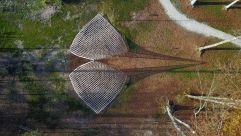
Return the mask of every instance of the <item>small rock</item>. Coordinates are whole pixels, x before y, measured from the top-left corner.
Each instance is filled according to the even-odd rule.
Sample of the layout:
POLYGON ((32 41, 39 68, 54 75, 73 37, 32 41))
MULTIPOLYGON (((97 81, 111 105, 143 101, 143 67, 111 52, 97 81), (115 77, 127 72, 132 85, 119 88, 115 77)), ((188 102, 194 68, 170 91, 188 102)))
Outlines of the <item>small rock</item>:
POLYGON ((49 6, 47 7, 43 10, 42 11, 40 15, 40 17, 44 20, 49 20, 52 16, 54 14, 57 12, 58 8, 57 6, 49 6))
POLYGON ((18 23, 17 27, 21 30, 23 30, 23 25, 20 23, 18 23))
POLYGON ((14 43, 17 47, 18 48, 22 49, 23 47, 23 41, 19 40, 16 40, 14 43))
POLYGON ((151 130, 147 130, 144 132, 144 136, 152 136, 153 134, 151 130))
POLYGON ((68 11, 66 17, 64 19, 65 21, 70 19, 70 11, 68 11))

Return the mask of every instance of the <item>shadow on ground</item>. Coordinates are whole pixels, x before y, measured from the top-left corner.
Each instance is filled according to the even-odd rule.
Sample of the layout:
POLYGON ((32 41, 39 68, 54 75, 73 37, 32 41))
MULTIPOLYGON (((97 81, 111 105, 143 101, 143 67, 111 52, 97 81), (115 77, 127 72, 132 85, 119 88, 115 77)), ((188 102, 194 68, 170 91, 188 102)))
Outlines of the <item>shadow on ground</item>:
MULTIPOLYGON (((231 1, 223 2, 213 2, 215 1, 205 2, 198 1, 194 4, 197 6, 205 6, 210 5, 210 6, 214 5, 212 6, 219 5, 227 5, 231 3, 231 1)), ((241 5, 241 2, 239 2, 234 5, 241 5)))

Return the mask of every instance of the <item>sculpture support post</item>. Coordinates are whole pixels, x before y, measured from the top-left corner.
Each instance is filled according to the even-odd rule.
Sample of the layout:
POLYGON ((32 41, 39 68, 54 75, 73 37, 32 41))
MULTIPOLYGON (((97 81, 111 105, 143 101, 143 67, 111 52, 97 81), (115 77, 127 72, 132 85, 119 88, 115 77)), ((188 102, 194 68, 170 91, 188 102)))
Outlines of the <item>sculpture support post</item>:
POLYGON ((229 42, 236 40, 241 38, 241 36, 237 36, 239 37, 234 37, 234 38, 222 41, 214 44, 202 47, 199 47, 198 49, 200 53, 202 50, 203 50, 215 47, 229 42))
POLYGON ((236 0, 234 1, 228 5, 224 7, 225 10, 229 9, 229 8, 238 2, 240 0, 236 0))
POLYGON ((198 1, 196 0, 190 0, 191 5, 194 7, 194 4, 198 1))
MULTIPOLYGON (((223 8, 226 10, 227 10, 232 6, 241 0, 234 0, 234 1, 223 8)), ((194 4, 199 0, 190 0, 190 4, 194 7, 194 4)))

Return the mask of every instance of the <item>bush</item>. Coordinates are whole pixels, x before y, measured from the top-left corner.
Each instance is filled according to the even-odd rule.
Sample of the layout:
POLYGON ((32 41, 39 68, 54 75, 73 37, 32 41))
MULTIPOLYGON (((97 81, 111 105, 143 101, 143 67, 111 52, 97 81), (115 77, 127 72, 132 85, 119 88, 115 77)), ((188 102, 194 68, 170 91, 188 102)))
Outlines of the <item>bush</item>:
POLYGON ((41 136, 41 133, 36 130, 35 131, 27 132, 26 131, 23 135, 22 133, 22 136, 41 136))
POLYGON ((233 113, 229 113, 225 116, 230 119, 227 119, 224 123, 223 131, 224 135, 235 136, 241 135, 241 130, 240 126, 241 122, 241 112, 237 112, 233 113))

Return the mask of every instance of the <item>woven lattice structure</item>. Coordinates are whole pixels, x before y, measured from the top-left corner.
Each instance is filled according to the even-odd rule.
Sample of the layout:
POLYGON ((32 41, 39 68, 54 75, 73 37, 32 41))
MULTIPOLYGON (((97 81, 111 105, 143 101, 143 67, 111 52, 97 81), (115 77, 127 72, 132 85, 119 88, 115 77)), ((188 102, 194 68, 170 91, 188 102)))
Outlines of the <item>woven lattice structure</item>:
POLYGON ((91 61, 80 66, 73 71, 69 76, 74 89, 79 96, 91 109, 97 113, 98 113, 111 103, 114 98, 120 93, 124 86, 127 79, 127 75, 120 71, 114 69, 102 63, 94 61, 91 61))
POLYGON ((70 52, 76 55, 77 56, 85 58, 92 60, 97 60, 110 57, 110 56, 117 55, 124 53, 128 51, 128 49, 122 37, 108 21, 103 17, 99 14, 97 14, 93 19, 84 26, 76 36, 70 48, 70 52))

